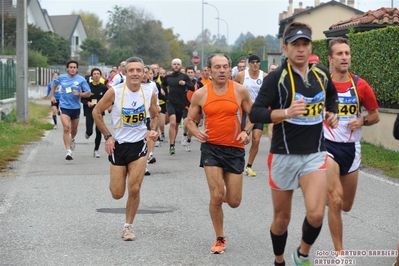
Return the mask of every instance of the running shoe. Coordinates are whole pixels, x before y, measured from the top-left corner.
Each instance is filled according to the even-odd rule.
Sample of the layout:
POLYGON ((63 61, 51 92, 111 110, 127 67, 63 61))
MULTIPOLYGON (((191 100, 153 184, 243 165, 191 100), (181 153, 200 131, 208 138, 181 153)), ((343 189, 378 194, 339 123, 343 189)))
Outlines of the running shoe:
POLYGON ((98 150, 94 150, 93 155, 93 157, 98 158, 100 158, 100 155, 98 150))
POLYGON ((215 254, 220 254, 224 253, 225 248, 226 244, 226 240, 225 237, 218 237, 215 242, 214 244, 211 248, 210 253, 215 254))
POLYGON ((162 142, 165 140, 165 136, 164 133, 162 133, 160 139, 161 143, 162 142))
POLYGON ((246 175, 252 177, 256 177, 256 173, 252 170, 252 168, 247 166, 245 169, 245 171, 246 175))
POLYGON ((133 241, 135 240, 135 236, 133 230, 131 226, 127 226, 123 228, 123 230, 122 237, 124 241, 133 241))
POLYGON ((191 143, 189 142, 187 142, 185 148, 186 151, 189 152, 191 151, 191 143))
POLYGON ((158 139, 155 143, 155 147, 160 147, 161 145, 160 139, 159 141, 158 139))
POLYGON ((151 154, 150 154, 147 161, 148 161, 149 164, 152 164, 156 162, 156 158, 151 154))
POLYGON ((91 137, 86 133, 85 134, 85 138, 88 139, 91 137))
POLYGON ((70 147, 72 151, 75 149, 76 143, 75 145, 75 140, 76 139, 72 138, 71 139, 70 147))
POLYGON ((345 266, 344 261, 345 257, 341 255, 338 255, 336 258, 336 259, 338 263, 333 266, 345 266))
POLYGON ((169 152, 171 155, 175 154, 175 147, 173 146, 171 146, 169 150, 169 152))
POLYGON ((147 167, 145 171, 145 176, 147 176, 151 175, 147 167))
POLYGON ((292 254, 292 258, 296 266, 311 266, 311 263, 308 255, 307 257, 298 256, 298 253, 296 249, 292 254))
POLYGON ((183 136, 181 140, 181 144, 182 146, 186 146, 187 142, 187 136, 183 136))
POLYGON ((57 129, 57 125, 54 125, 53 129, 57 129))
POLYGON ((71 150, 67 150, 66 160, 73 160, 72 153, 72 151, 71 150))

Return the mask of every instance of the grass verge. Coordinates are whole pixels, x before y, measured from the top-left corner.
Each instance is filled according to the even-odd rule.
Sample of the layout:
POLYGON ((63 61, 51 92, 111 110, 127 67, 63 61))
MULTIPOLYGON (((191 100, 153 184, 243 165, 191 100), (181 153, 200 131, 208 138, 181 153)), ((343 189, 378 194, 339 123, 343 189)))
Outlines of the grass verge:
POLYGON ((0 171, 8 168, 10 162, 15 161, 18 157, 23 149, 23 146, 35 141, 40 140, 46 130, 52 129, 53 125, 48 122, 47 119, 49 115, 50 106, 46 106, 29 102, 28 107, 28 122, 16 122, 16 113, 15 109, 8 115, 2 115, 3 119, 0 123, 0 171))
POLYGON ((399 178, 399 164, 397 163, 399 160, 399 153, 391 150, 386 149, 381 146, 375 146, 371 144, 366 142, 362 142, 362 166, 364 166, 372 168, 376 168, 382 170, 384 175, 395 178, 399 178))

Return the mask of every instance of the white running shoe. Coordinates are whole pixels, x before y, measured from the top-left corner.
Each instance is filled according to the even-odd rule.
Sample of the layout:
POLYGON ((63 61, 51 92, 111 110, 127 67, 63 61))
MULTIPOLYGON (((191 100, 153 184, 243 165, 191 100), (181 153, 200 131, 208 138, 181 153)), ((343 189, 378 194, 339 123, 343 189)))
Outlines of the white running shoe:
POLYGON ((76 139, 72 138, 71 139, 70 147, 72 151, 75 149, 76 143, 75 145, 75 140, 76 139))
POLYGON ((73 160, 72 153, 72 151, 71 150, 67 150, 66 160, 73 160))
POLYGON ((94 150, 93 155, 93 157, 98 158, 100 158, 100 155, 98 150, 94 150))
POLYGON ((185 148, 185 149, 187 152, 191 152, 191 143, 189 142, 187 142, 185 148))
POLYGON ((181 145, 186 146, 187 142, 187 136, 183 136, 181 140, 181 145))

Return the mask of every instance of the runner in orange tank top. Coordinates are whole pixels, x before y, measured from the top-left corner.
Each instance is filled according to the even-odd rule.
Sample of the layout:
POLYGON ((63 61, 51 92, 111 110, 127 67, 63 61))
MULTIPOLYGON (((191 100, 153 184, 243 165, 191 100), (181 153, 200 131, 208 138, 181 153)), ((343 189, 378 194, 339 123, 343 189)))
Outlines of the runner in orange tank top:
POLYGON ((187 120, 189 130, 201 143, 201 155, 200 166, 204 168, 205 173, 210 191, 210 200, 209 209, 216 236, 215 244, 211 248, 211 253, 215 254, 219 254, 224 252, 226 241, 223 229, 223 211, 222 204, 224 201, 228 203, 230 207, 235 208, 239 206, 242 198, 242 187, 243 173, 245 162, 245 153, 244 144, 248 144, 250 140, 249 136, 252 128, 253 124, 247 123, 245 130, 241 132, 241 115, 243 111, 248 112, 250 111, 252 104, 248 91, 243 85, 229 80, 231 69, 231 60, 227 55, 221 54, 213 54, 207 60, 207 65, 210 69, 212 79, 211 83, 198 90, 193 94, 187 120), (196 127, 196 122, 197 115, 200 111, 202 107, 205 119, 203 131, 196 127))

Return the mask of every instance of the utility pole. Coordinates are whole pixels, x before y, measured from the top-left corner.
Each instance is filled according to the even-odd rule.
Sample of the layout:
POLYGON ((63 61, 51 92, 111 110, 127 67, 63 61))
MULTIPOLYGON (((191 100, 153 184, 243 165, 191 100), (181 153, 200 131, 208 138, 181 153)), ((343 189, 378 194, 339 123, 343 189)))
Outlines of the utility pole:
POLYGON ((1 35, 2 39, 1 43, 2 49, 2 54, 4 54, 4 0, 2 0, 2 31, 1 33, 2 37, 1 35))
POLYGON ((17 21, 16 30, 17 34, 16 39, 17 42, 16 47, 17 67, 16 96, 17 122, 28 122, 28 78, 28 58, 27 35, 27 0, 18 0, 17 3, 16 17, 17 21))

